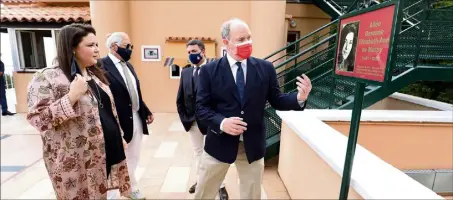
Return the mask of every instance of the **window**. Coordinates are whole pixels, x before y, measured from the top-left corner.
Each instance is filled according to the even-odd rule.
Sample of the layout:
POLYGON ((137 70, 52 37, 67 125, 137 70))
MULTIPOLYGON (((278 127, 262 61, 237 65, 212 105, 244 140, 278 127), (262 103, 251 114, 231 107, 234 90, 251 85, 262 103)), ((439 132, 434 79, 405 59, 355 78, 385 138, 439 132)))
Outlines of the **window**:
MULTIPOLYGON (((288 31, 287 36, 287 45, 288 45, 293 42, 298 40, 300 36, 300 32, 298 31, 288 31)), ((299 47, 295 44, 290 46, 289 46, 286 51, 289 56, 294 55, 298 53, 299 51, 299 47)))
POLYGON ((170 70, 170 77, 173 78, 179 78, 181 74, 181 67, 176 64, 172 64, 174 65, 171 65, 170 70))
MULTIPOLYGON (((164 66, 169 68, 168 70, 170 79, 180 79, 181 73, 185 67, 192 65, 189 60, 188 55, 186 44, 187 44, 188 40, 179 40, 167 39, 167 40, 163 49, 165 49, 165 54, 162 54, 162 56, 165 60, 164 66)), ((212 58, 216 57, 216 51, 218 52, 219 48, 216 47, 216 43, 213 41, 204 41, 205 47, 205 54, 207 58, 212 58)))
POLYGON ((46 67, 51 66, 56 56, 56 43, 55 38, 59 31, 53 30, 15 30, 16 37, 17 43, 17 48, 19 56, 19 61, 20 69, 41 69, 46 67))

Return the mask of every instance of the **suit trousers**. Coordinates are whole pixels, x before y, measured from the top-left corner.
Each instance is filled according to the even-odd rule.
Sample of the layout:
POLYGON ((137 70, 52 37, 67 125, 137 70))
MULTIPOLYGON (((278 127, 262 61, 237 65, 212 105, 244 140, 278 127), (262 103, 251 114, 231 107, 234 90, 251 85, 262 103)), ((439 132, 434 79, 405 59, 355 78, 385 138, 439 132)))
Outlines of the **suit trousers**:
MULTIPOLYGON (((240 199, 261 199, 261 186, 264 169, 264 158, 262 158, 249 164, 247 159, 243 142, 239 143, 237 158, 235 162, 240 181, 240 199)), ((219 161, 204 151, 201 160, 200 173, 194 199, 215 199, 217 191, 229 168, 230 164, 219 161)))
MULTIPOLYGON (((201 132, 196 122, 195 121, 188 132, 191 140, 194 153, 194 157, 196 164, 195 166, 197 178, 198 180, 201 157, 203 153, 205 137, 201 132)), ((225 181, 223 181, 220 187, 224 187, 225 181)))
POLYGON ((6 94, 6 85, 4 81, 2 80, 0 80, 0 104, 2 113, 6 112, 7 111, 8 111, 7 101, 6 94))
MULTIPOLYGON (((143 136, 143 130, 140 117, 139 116, 137 112, 133 112, 133 121, 134 125, 133 130, 133 135, 132 140, 128 143, 127 148, 125 152, 126 156, 126 161, 128 168, 129 175, 131 183, 131 186, 132 192, 138 190, 138 182, 135 175, 135 172, 137 168, 139 160, 141 144, 143 136)), ((111 190, 107 191, 107 199, 119 199, 120 197, 120 193, 118 189, 114 190, 111 190)))
POLYGON ((128 143, 126 153, 126 159, 128 167, 128 170, 131 182, 131 187, 132 191, 138 190, 138 185, 137 180, 135 174, 139 161, 140 155, 140 150, 143 136, 143 132, 142 121, 139 116, 137 112, 133 112, 133 135, 132 140, 128 143))

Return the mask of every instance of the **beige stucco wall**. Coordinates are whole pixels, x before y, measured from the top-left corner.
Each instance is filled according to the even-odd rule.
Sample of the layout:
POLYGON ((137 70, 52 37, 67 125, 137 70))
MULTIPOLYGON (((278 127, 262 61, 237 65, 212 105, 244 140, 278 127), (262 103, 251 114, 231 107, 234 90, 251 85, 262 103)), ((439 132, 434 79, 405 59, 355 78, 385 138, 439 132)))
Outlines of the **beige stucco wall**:
MULTIPOLYGON (((163 66, 165 59, 170 56, 165 49, 166 42, 165 38, 170 36, 177 37, 215 37, 217 43, 215 51, 219 57, 222 41, 220 37, 220 27, 223 22, 233 17, 241 18, 248 23, 251 29, 254 44, 253 57, 263 57, 286 45, 286 31, 285 16, 289 10, 294 16, 298 16, 297 12, 302 12, 306 17, 299 27, 303 29, 303 33, 307 33, 323 24, 326 20, 318 22, 320 10, 313 5, 299 4, 306 9, 299 10, 287 9, 286 1, 160 1, 98 1, 92 0, 90 4, 92 16, 92 24, 96 27, 99 40, 104 40, 107 33, 114 31, 123 31, 128 32, 135 47, 131 62, 134 66, 141 82, 144 100, 153 112, 176 112, 175 100, 179 79, 169 79, 169 69, 163 66), (140 45, 160 45, 162 52, 162 62, 142 62, 140 56, 140 45), (110 19, 115 16, 114 24, 110 19), (313 12, 314 18, 309 17, 313 12), (122 17, 117 17, 120 13, 122 17)), ((101 55, 105 55, 107 51, 101 49, 101 55)))
MULTIPOLYGON (((283 121, 281 132, 281 138, 278 169, 279 174, 284 184, 291 199, 338 199, 340 192, 341 180, 341 176, 337 173, 306 143, 290 128, 283 121)), ((350 186, 348 199, 364 199, 350 186)))
POLYGON ((286 7, 286 14, 291 15, 292 19, 296 21, 296 27, 289 27, 288 31, 300 31, 300 35, 303 36, 330 22, 331 17, 329 16, 314 4, 298 4, 288 3, 286 7))
MULTIPOLYGON (((434 123, 382 122, 361 122, 359 132, 358 143, 368 150, 375 154, 386 162, 401 170, 409 169, 413 170, 420 169, 453 169, 453 136, 452 132, 453 128, 453 124, 449 123, 434 123)), ((349 135, 349 122, 324 122, 345 135, 349 135)))
POLYGON ((404 101, 390 97, 388 97, 384 99, 367 108, 367 110, 410 110, 427 111, 431 110, 432 111, 439 110, 434 108, 428 107, 410 102, 404 101))
MULTIPOLYGON (((300 38, 301 38, 314 31, 320 27, 330 22, 331 17, 329 16, 314 4, 302 4, 288 3, 286 9, 286 13, 292 16, 292 20, 296 22, 296 26, 294 27, 289 26, 287 31, 298 31, 300 34, 300 38)), ((308 43, 313 42, 314 37, 310 37, 303 40, 299 44, 299 46, 303 46, 299 52, 311 47, 313 43, 309 45, 305 45, 308 43)), ((312 55, 310 52, 299 58, 297 58, 297 62, 301 62, 304 58, 305 59, 312 55)), ((318 36, 328 33, 328 29, 326 29, 322 32, 318 33, 318 36)), ((293 66, 296 62, 291 62, 287 64, 287 67, 293 66)), ((318 49, 322 49, 326 48, 327 43, 323 46, 318 47, 318 49)), ((323 39, 327 36, 325 36, 321 39, 323 39)))
MULTIPOLYGON (((219 58, 222 43, 220 36, 220 27, 223 22, 234 17, 240 18, 247 22, 251 28, 254 45, 253 56, 261 58, 285 46, 286 42, 286 34, 288 30, 288 21, 284 19, 287 14, 292 15, 298 22, 297 30, 301 30, 301 35, 308 33, 328 22, 328 16, 315 6, 308 4, 288 4, 284 1, 154 1, 103 1, 91 0, 90 7, 92 25, 96 28, 100 49, 101 56, 106 56, 107 52, 105 45, 106 34, 116 31, 128 32, 134 46, 134 52, 131 59, 142 85, 142 92, 144 100, 150 109, 154 112, 176 112, 176 96, 179 79, 170 79, 169 68, 163 67, 166 57, 175 56, 166 51, 166 37, 212 37, 216 39, 215 50, 209 53, 219 58), (161 45, 162 54, 160 62, 141 62, 141 45, 161 45)), ((26 112, 26 90, 24 86, 28 85, 31 75, 23 74, 15 74, 17 101, 17 112, 26 112)), ((281 57, 277 55, 273 58, 281 57)))
POLYGON ((16 97, 16 103, 17 101, 16 108, 16 112, 20 113, 24 113, 28 112, 27 99, 27 97, 28 85, 31 79, 32 79, 33 73, 20 73, 14 72, 13 74, 14 80, 13 78, 16 97))
MULTIPOLYGON (((108 52, 106 45, 107 34, 114 32, 124 32, 128 33, 130 30, 129 2, 129 1, 90 1, 90 8, 91 24, 95 27, 97 35, 99 46, 100 56, 106 56, 108 52)), ((141 49, 137 48, 135 54, 141 49)))

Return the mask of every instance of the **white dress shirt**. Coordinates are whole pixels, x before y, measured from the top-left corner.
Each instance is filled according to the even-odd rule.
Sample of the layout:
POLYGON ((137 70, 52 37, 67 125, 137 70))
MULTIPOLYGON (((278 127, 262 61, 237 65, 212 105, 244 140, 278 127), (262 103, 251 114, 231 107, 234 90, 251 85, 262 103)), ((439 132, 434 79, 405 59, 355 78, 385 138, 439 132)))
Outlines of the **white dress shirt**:
MULTIPOLYGON (((192 64, 193 68, 194 68, 193 73, 193 77, 195 75, 196 69, 196 65, 192 64)), ((207 64, 207 60, 205 58, 204 62, 200 65, 200 68, 206 64, 207 64)), ((198 72, 198 76, 200 72, 200 71, 199 69, 198 72)))
MULTIPOLYGON (((110 53, 108 53, 109 58, 110 58, 119 72, 122 77, 125 84, 128 89, 130 87, 127 83, 124 72, 123 67, 120 62, 122 61, 117 58, 117 57, 110 53)), ((137 87, 136 80, 129 68, 127 67, 126 71, 127 70, 131 79, 133 83, 133 88, 136 92, 136 98, 139 102, 138 92, 137 87)), ((134 112, 138 111, 140 107, 139 103, 137 101, 137 108, 133 109, 134 112)))
MULTIPOLYGON (((239 61, 237 61, 233 58, 227 53, 226 56, 228 61, 231 68, 232 73, 235 81, 236 83, 236 76, 238 68, 238 65, 235 63, 239 61)), ((243 70, 244 78, 244 83, 246 83, 247 65, 247 59, 245 59, 241 61, 241 66, 243 70)), ((221 122, 220 126, 220 130, 224 131, 223 130, 223 124, 225 119, 221 122)), ((243 141, 243 136, 241 133, 240 137, 240 141, 243 141)))

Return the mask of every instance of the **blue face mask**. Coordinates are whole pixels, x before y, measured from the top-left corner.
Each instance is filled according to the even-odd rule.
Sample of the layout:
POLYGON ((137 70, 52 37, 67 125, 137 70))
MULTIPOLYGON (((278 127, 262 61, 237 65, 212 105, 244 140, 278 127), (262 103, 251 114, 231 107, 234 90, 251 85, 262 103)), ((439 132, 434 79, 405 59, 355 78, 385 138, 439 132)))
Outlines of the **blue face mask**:
POLYGON ((198 54, 189 54, 189 59, 192 64, 199 64, 202 59, 201 53, 196 53, 198 54))

